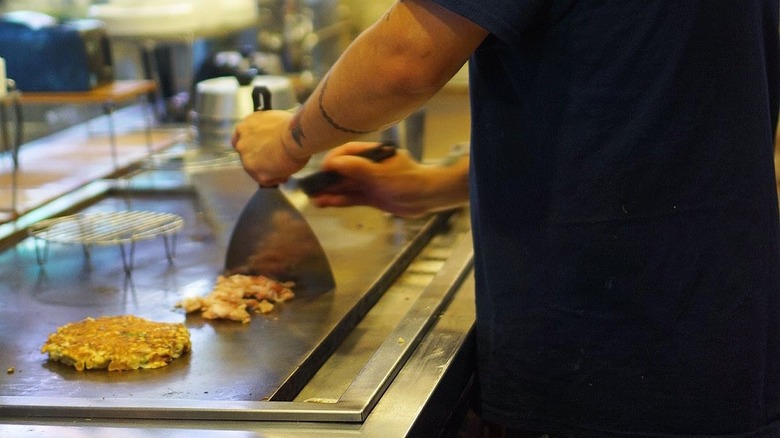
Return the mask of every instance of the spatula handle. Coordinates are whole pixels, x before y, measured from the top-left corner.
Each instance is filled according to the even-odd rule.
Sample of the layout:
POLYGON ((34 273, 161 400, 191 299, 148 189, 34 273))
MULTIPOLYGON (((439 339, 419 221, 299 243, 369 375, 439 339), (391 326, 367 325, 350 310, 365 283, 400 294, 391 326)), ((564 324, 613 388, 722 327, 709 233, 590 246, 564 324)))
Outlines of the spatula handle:
MULTIPOLYGON (((263 111, 271 109, 271 93, 268 87, 263 85, 253 86, 252 92, 252 96, 253 106, 255 111, 263 111)), ((278 184, 273 186, 260 186, 260 189, 278 189, 278 184)))
MULTIPOLYGON (((334 171, 320 171, 299 179, 298 184, 302 191, 309 196, 313 196, 341 180, 344 176, 334 171)), ((375 162, 379 162, 396 154, 396 146, 390 142, 386 142, 379 145, 356 154, 355 155, 375 162)))
POLYGON ((261 85, 254 87, 252 91, 252 96, 253 106, 255 111, 262 111, 271 109, 271 93, 268 87, 261 85))

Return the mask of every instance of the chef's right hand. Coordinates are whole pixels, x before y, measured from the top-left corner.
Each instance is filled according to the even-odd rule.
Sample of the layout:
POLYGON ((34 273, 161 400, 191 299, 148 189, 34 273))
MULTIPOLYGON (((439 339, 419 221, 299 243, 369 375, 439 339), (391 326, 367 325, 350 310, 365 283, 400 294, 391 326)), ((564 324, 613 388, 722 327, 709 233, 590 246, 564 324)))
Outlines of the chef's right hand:
POLYGON ((231 143, 240 156, 244 168, 249 175, 262 186, 267 187, 273 186, 283 183, 293 174, 305 166, 310 157, 297 157, 292 155, 290 148, 295 146, 283 143, 286 135, 291 140, 289 133, 289 127, 293 114, 286 111, 269 110, 254 112, 242 120, 237 126, 232 137, 231 143))
POLYGON ((395 155, 379 162, 375 162, 354 155, 377 146, 377 143, 361 142, 351 142, 333 149, 323 159, 323 170, 335 171, 342 175, 341 181, 327 188, 313 196, 313 202, 320 207, 342 207, 358 205, 371 206, 400 216, 413 217, 427 213, 421 201, 425 197, 420 195, 420 186, 425 176, 424 166, 413 160, 405 150, 399 149, 395 155))

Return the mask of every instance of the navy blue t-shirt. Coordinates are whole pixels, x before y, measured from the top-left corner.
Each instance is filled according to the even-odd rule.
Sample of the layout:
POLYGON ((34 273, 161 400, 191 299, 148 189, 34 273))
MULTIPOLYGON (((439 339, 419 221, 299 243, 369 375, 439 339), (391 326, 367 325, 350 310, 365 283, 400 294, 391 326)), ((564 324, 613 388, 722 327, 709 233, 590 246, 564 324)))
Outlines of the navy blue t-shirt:
POLYGON ((511 427, 582 437, 689 436, 780 437, 780 268, 777 201, 773 162, 773 143, 778 111, 778 0, 432 0, 489 30, 490 34, 471 59, 472 129, 471 195, 477 286, 477 335, 480 411, 485 418, 511 427))

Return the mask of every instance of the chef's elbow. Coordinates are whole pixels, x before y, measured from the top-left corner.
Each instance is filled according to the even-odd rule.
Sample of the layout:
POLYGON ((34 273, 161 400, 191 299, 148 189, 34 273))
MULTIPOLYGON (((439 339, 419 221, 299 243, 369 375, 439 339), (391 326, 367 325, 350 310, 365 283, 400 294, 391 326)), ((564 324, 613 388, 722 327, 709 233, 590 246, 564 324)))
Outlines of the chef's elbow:
POLYGON ((439 65, 424 54, 419 54, 414 57, 403 57, 387 64, 387 87, 392 95, 433 95, 453 76, 457 69, 450 69, 439 65))

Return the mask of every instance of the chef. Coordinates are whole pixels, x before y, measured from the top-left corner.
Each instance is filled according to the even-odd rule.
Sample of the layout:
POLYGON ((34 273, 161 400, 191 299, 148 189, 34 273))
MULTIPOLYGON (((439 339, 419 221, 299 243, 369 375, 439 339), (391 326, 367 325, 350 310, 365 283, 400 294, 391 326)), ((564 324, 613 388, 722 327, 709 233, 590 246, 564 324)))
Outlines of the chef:
MULTIPOLYGON (((262 185, 278 184, 302 167, 313 153, 335 147, 396 122, 426 102, 470 59, 472 130, 470 166, 468 173, 475 253, 477 360, 476 412, 512 437, 780 437, 780 280, 778 210, 772 154, 778 111, 778 0, 605 0, 401 0, 351 44, 297 114, 272 111, 251 115, 237 127, 233 141, 249 174, 262 185)), ((324 164, 349 178, 320 204, 347 205, 364 191, 379 193, 398 170, 414 168, 402 154, 378 165, 339 155, 364 146, 352 144, 333 154, 324 164)), ((406 195, 430 196, 439 168, 428 173, 395 186, 380 207, 390 209, 406 195)), ((441 190, 431 195, 451 204, 453 194, 441 190)))

